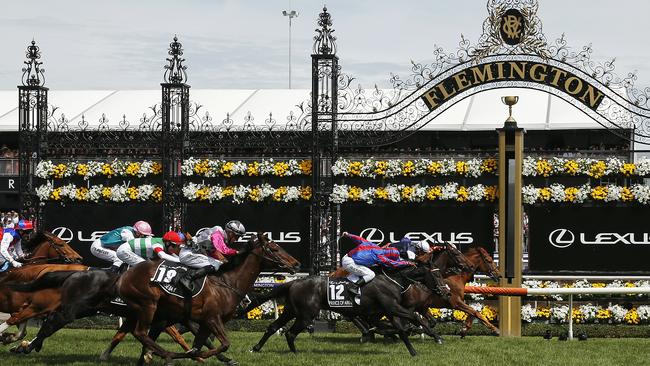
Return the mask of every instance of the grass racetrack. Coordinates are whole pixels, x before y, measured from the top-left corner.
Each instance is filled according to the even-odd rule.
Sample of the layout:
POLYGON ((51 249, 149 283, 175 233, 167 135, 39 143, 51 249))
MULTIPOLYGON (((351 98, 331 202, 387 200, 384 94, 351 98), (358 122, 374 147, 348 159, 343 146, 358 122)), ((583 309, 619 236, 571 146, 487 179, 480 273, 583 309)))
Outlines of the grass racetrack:
MULTIPOLYGON (((272 336, 261 353, 248 353, 249 348, 256 343, 262 333, 250 332, 230 332, 231 347, 227 355, 245 365, 304 365, 308 366, 325 365, 443 365, 447 366, 486 365, 494 366, 509 365, 650 365, 648 357, 649 339, 641 338, 615 339, 590 339, 586 341, 558 341, 556 337, 550 341, 537 337, 512 338, 508 339, 484 336, 470 336, 462 340, 457 336, 444 336, 445 345, 439 346, 429 339, 411 338, 419 356, 411 358, 402 343, 384 344, 379 337, 376 343, 360 344, 358 335, 352 334, 317 333, 313 336, 301 333, 296 343, 299 353, 295 355, 289 353, 283 336, 272 336)), ((5 346, 0 357, 0 365, 98 365, 102 364, 123 365, 134 365, 140 350, 139 344, 130 334, 117 348, 108 362, 100 363, 98 358, 114 334, 113 330, 63 329, 45 342, 43 351, 27 355, 16 355, 9 352, 9 347, 5 346)), ((163 333, 160 340, 164 348, 180 352, 180 347, 172 343, 169 337, 163 333)), ((176 365, 199 364, 192 361, 176 361, 176 365)), ((28 338, 35 334, 36 328, 30 328, 28 338)), ((206 364, 220 364, 214 357, 206 364)), ((161 365, 163 360, 156 358, 152 364, 161 365)))

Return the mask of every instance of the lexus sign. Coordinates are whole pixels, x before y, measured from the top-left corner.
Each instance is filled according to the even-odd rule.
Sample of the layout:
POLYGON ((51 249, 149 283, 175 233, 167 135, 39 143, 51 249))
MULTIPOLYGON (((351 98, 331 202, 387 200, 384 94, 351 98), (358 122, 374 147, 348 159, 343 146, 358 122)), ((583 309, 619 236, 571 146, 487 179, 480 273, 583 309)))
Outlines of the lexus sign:
POLYGON ((646 262, 650 255, 650 233, 647 221, 650 216, 650 208, 637 205, 600 207, 568 206, 550 206, 544 207, 540 206, 528 207, 529 221, 529 270, 534 273, 556 273, 560 272, 593 274, 624 273, 630 274, 650 272, 646 262))

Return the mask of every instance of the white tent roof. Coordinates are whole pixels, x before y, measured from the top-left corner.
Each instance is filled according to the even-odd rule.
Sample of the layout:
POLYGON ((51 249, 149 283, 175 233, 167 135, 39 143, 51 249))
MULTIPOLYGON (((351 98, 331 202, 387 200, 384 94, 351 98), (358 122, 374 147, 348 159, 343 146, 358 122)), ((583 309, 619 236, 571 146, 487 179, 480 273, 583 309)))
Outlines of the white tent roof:
MULTIPOLYGON (((442 113, 426 126, 422 130, 489 130, 500 127, 507 116, 507 107, 501 103, 501 96, 510 95, 519 95, 519 103, 513 107, 513 115, 518 122, 519 126, 530 130, 549 129, 590 129, 603 128, 598 123, 570 104, 555 96, 541 91, 528 89, 510 88, 483 91, 461 101, 442 113)), ((137 125, 144 114, 151 115, 150 107, 160 103, 161 90, 117 90, 61 91, 51 90, 49 94, 49 104, 59 108, 55 114, 57 118, 63 113, 69 121, 71 127, 76 125, 83 115, 90 126, 97 125, 100 118, 105 115, 111 125, 117 125, 124 115, 131 125, 137 125)), ((203 90, 190 89, 190 100, 202 105, 200 115, 209 112, 215 124, 221 122, 228 112, 235 123, 240 123, 250 111, 255 123, 263 124, 271 112, 277 124, 285 123, 290 111, 298 114, 296 105, 309 99, 309 90, 302 89, 282 90, 219 90, 215 89, 203 90)), ((0 91, 0 131, 18 131, 18 90, 0 91)))

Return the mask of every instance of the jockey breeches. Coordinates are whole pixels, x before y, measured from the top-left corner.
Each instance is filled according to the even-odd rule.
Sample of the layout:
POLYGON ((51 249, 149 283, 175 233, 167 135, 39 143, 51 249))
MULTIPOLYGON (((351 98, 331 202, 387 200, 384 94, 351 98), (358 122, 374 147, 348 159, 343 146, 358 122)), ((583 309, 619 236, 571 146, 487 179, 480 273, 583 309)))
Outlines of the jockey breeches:
POLYGON ((121 266, 122 262, 117 256, 115 251, 105 248, 102 245, 100 239, 96 239, 89 248, 92 254, 101 259, 111 262, 113 265, 118 267, 121 266))
POLYGON ((363 278, 366 283, 371 281, 375 277, 375 273, 369 268, 355 263, 353 259, 346 254, 342 259, 341 263, 343 268, 349 272, 363 278))
POLYGON ((194 253, 191 249, 187 248, 182 248, 179 255, 180 263, 188 266, 194 268, 202 268, 206 266, 213 266, 217 271, 223 262, 207 256, 198 253, 194 253))
POLYGON ((126 263, 130 266, 133 266, 145 260, 141 257, 135 254, 128 243, 124 243, 116 250, 116 254, 118 258, 122 261, 126 263))

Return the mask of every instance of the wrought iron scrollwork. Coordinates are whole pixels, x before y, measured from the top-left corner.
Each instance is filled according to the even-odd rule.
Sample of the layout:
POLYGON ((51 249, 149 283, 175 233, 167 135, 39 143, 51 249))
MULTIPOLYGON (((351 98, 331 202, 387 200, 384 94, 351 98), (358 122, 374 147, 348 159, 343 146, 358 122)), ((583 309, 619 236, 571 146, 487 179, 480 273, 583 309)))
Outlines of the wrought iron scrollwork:
POLYGON ((317 34, 314 39, 313 53, 323 55, 336 55, 336 38, 333 34, 331 14, 328 12, 325 6, 319 15, 318 24, 321 28, 315 30, 317 34))
POLYGON ((178 40, 177 36, 174 36, 173 40, 170 44, 168 53, 171 57, 165 58, 169 64, 164 66, 165 71, 164 75, 164 79, 166 83, 178 84, 185 83, 187 80, 186 66, 182 64, 185 60, 182 56, 183 54, 182 44, 178 40))
POLYGON ((41 56, 39 48, 34 40, 32 40, 30 45, 27 47, 26 56, 29 60, 24 61, 25 67, 22 68, 22 85, 31 87, 38 86, 44 86, 45 80, 44 74, 45 70, 42 66, 42 62, 39 60, 41 56))

